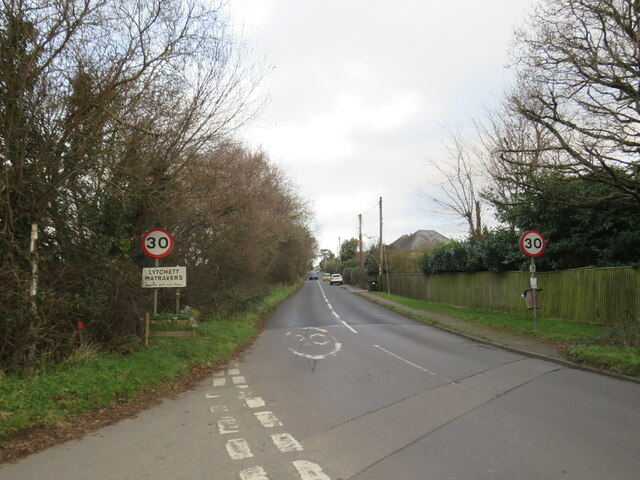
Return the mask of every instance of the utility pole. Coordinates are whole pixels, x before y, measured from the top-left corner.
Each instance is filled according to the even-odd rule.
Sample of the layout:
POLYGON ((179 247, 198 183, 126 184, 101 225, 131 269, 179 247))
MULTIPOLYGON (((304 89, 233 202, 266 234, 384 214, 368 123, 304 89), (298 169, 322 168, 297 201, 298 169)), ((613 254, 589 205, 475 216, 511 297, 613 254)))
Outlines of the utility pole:
POLYGON ((336 256, 338 262, 340 262, 340 255, 341 243, 341 239, 339 236, 338 241, 338 246, 336 256))
POLYGON ((382 204, 382 196, 379 199, 379 223, 380 227, 379 242, 380 255, 379 270, 380 280, 382 276, 383 254, 383 227, 382 204))
POLYGON ((359 222, 359 263, 360 269, 364 267, 363 249, 362 238, 362 214, 358 214, 359 222))

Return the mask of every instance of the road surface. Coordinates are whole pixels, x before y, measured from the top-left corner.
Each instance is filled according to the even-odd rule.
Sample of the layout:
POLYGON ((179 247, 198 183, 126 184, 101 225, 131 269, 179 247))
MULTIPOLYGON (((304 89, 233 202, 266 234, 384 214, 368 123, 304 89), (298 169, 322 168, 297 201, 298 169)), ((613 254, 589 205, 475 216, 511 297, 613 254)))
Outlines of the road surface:
POLYGON ((0 480, 45 479, 86 480, 130 479, 177 480, 230 479, 253 480, 293 479, 298 480, 510 479, 562 479, 589 480, 640 479, 640 385, 514 354, 438 330, 395 313, 328 282, 309 281, 279 307, 251 350, 223 371, 189 391, 131 419, 0 468, 0 480))

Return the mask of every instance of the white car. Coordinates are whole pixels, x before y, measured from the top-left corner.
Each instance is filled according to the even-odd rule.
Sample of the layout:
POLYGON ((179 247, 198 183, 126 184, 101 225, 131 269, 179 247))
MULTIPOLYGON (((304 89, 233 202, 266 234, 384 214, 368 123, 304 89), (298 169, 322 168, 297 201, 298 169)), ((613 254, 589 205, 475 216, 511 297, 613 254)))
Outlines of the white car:
POLYGON ((343 284, 343 279, 341 275, 342 274, 336 273, 334 274, 332 274, 330 278, 330 285, 338 284, 341 285, 343 284))

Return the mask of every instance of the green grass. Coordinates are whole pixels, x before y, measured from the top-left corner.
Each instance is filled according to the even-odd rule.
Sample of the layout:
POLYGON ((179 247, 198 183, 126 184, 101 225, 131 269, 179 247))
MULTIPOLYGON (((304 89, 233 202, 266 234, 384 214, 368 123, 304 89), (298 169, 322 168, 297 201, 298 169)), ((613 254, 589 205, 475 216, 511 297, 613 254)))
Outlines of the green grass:
MULTIPOLYGON (((378 291, 377 295, 417 310, 431 310, 443 313, 477 325, 488 327, 494 330, 506 333, 536 336, 541 339, 565 342, 569 344, 569 354, 572 360, 597 368, 604 368, 614 372, 632 376, 640 376, 640 327, 623 329, 616 327, 589 324, 570 321, 542 318, 538 320, 538 330, 535 330, 532 316, 520 316, 485 310, 461 307, 407 298, 378 291)), ((428 315, 419 317, 429 322, 428 315)))
POLYGON ((48 365, 30 376, 13 376, 0 378, 0 445, 23 431, 37 427, 61 424, 72 415, 110 405, 131 397, 144 390, 163 383, 186 377, 192 365, 215 364, 228 361, 238 349, 249 342, 255 335, 263 318, 296 288, 282 287, 275 289, 259 304, 252 310, 227 319, 215 318, 197 325, 195 337, 190 339, 170 338, 151 338, 151 345, 128 354, 102 354, 88 347, 81 349, 75 357, 57 365, 48 365))
POLYGON ((632 376, 640 376, 640 348, 636 347, 626 347, 599 345, 596 344, 592 345, 575 345, 571 347, 570 352, 573 359, 597 367, 603 367, 620 374, 632 376))

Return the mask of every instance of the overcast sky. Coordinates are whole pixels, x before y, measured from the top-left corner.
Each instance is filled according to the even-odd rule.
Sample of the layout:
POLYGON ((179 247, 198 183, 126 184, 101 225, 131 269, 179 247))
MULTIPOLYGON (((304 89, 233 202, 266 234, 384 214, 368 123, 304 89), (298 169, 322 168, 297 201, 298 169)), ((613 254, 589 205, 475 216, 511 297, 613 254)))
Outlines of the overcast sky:
POLYGON ((496 103, 511 74, 505 67, 514 28, 520 26, 532 0, 395 0, 326 0, 320 3, 295 0, 228 0, 233 20, 258 57, 263 57, 273 69, 263 84, 271 99, 259 118, 240 133, 248 145, 261 148, 290 176, 315 213, 318 247, 337 251, 338 241, 358 237, 358 214, 363 214, 363 232, 367 243, 377 242, 379 229, 377 202, 383 197, 383 239, 387 244, 406 233, 429 228, 448 236, 463 237, 466 233, 465 224, 452 217, 438 214, 438 208, 415 191, 438 192, 429 179, 435 177, 426 160, 442 158, 443 142, 451 130, 468 127, 488 107, 496 103))

